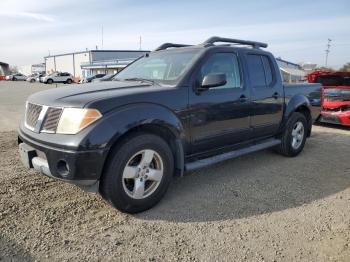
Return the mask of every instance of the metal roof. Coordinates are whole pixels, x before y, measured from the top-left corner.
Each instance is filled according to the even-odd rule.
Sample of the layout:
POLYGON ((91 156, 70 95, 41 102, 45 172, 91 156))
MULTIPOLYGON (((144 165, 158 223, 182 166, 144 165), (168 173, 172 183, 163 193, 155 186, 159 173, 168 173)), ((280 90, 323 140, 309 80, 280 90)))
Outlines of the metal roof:
POLYGON ((302 70, 299 69, 280 67, 280 70, 290 75, 297 76, 299 76, 304 77, 306 74, 306 72, 302 70))
POLYGON ((65 53, 53 55, 45 56, 44 59, 52 57, 54 57, 77 54, 90 53, 107 52, 118 52, 122 53, 129 52, 146 53, 151 51, 147 50, 88 50, 86 51, 81 51, 65 53))

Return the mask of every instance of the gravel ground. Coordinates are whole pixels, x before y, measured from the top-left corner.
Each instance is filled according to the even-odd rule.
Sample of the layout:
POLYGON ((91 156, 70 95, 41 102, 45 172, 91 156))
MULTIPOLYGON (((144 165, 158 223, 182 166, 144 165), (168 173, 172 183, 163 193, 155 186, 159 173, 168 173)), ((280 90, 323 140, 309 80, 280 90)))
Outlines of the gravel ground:
POLYGON ((84 260, 143 261, 350 261, 350 166, 349 162, 350 148, 350 129, 325 126, 314 126, 314 131, 301 155, 295 158, 286 158, 267 150, 238 158, 189 174, 173 183, 164 199, 155 208, 137 215, 123 214, 107 205, 98 195, 85 193, 72 185, 52 180, 34 172, 25 170, 19 162, 16 141, 15 131, 0 131, 0 173, 2 180, 0 184, 0 260, 31 261, 80 261, 84 260))

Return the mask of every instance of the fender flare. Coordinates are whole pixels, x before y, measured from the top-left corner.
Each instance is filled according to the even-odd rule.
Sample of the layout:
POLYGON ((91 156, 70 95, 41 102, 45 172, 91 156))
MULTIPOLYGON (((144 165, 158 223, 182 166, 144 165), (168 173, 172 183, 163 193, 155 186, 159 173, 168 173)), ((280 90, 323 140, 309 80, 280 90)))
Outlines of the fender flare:
MULTIPOLYGON (((300 108, 306 108, 311 116, 311 106, 312 106, 308 98, 304 95, 299 94, 294 96, 288 101, 285 110, 283 117, 283 123, 282 128, 283 128, 288 120, 292 113, 296 111, 300 108)), ((312 119, 307 119, 308 123, 308 129, 311 130, 312 124, 312 119)))
POLYGON ((287 106, 286 104, 286 109, 284 113, 284 118, 287 119, 288 119, 293 112, 298 108, 302 106, 303 106, 309 109, 310 112, 311 105, 310 102, 306 96, 302 95, 295 95, 289 100, 287 106))
POLYGON ((184 161, 184 144, 186 137, 184 127, 179 119, 170 109, 158 104, 150 103, 136 103, 134 104, 129 104, 115 109, 104 114, 102 121, 97 124, 81 142, 81 146, 86 147, 102 146, 107 149, 106 153, 108 154, 115 143, 124 135, 131 130, 138 127, 151 124, 160 126, 170 131, 175 138, 176 151, 175 154, 176 167, 180 170, 180 175, 183 175, 184 161))

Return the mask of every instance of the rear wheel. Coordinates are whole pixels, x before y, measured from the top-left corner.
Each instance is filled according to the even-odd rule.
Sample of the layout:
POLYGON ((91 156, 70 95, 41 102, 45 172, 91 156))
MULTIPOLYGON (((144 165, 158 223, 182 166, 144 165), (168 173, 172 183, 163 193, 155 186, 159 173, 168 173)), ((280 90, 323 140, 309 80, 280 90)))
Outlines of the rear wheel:
POLYGON ((305 144, 307 133, 307 121, 304 115, 298 112, 294 112, 288 120, 281 138, 281 143, 276 150, 283 155, 293 157, 298 155, 303 149, 305 144))
POLYGON ((167 143, 161 138, 151 134, 141 133, 131 137, 116 149, 112 152, 106 169, 101 180, 100 191, 103 197, 112 205, 116 208, 124 212, 133 213, 141 212, 150 208, 157 204, 165 194, 172 178, 174 167, 173 155, 167 143))
POLYGON ((31 79, 30 82, 30 83, 34 83, 35 81, 35 79, 31 79))
POLYGON ((66 82, 67 84, 71 84, 72 83, 72 79, 68 79, 66 82))

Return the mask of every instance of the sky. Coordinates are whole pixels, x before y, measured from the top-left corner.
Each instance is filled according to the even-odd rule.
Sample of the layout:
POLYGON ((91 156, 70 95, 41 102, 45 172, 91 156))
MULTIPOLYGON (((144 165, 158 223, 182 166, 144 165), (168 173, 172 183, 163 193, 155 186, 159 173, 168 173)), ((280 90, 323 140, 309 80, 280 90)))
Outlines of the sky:
POLYGON ((325 53, 328 37, 332 40, 327 64, 335 69, 350 61, 350 0, 317 1, 251 0, 238 1, 214 0, 187 1, 183 0, 170 1, 164 0, 128 0, 1 0, 0 19, 0 61, 19 66, 23 65, 43 62, 43 56, 98 48, 102 49, 139 49, 139 40, 141 35, 141 45, 143 50, 152 50, 164 42, 170 42, 190 44, 197 44, 212 36, 218 36, 265 42, 269 44, 268 50, 277 57, 297 63, 302 62, 312 62, 321 66, 325 66, 325 53), (103 47, 102 44, 102 26, 103 28, 103 47))

